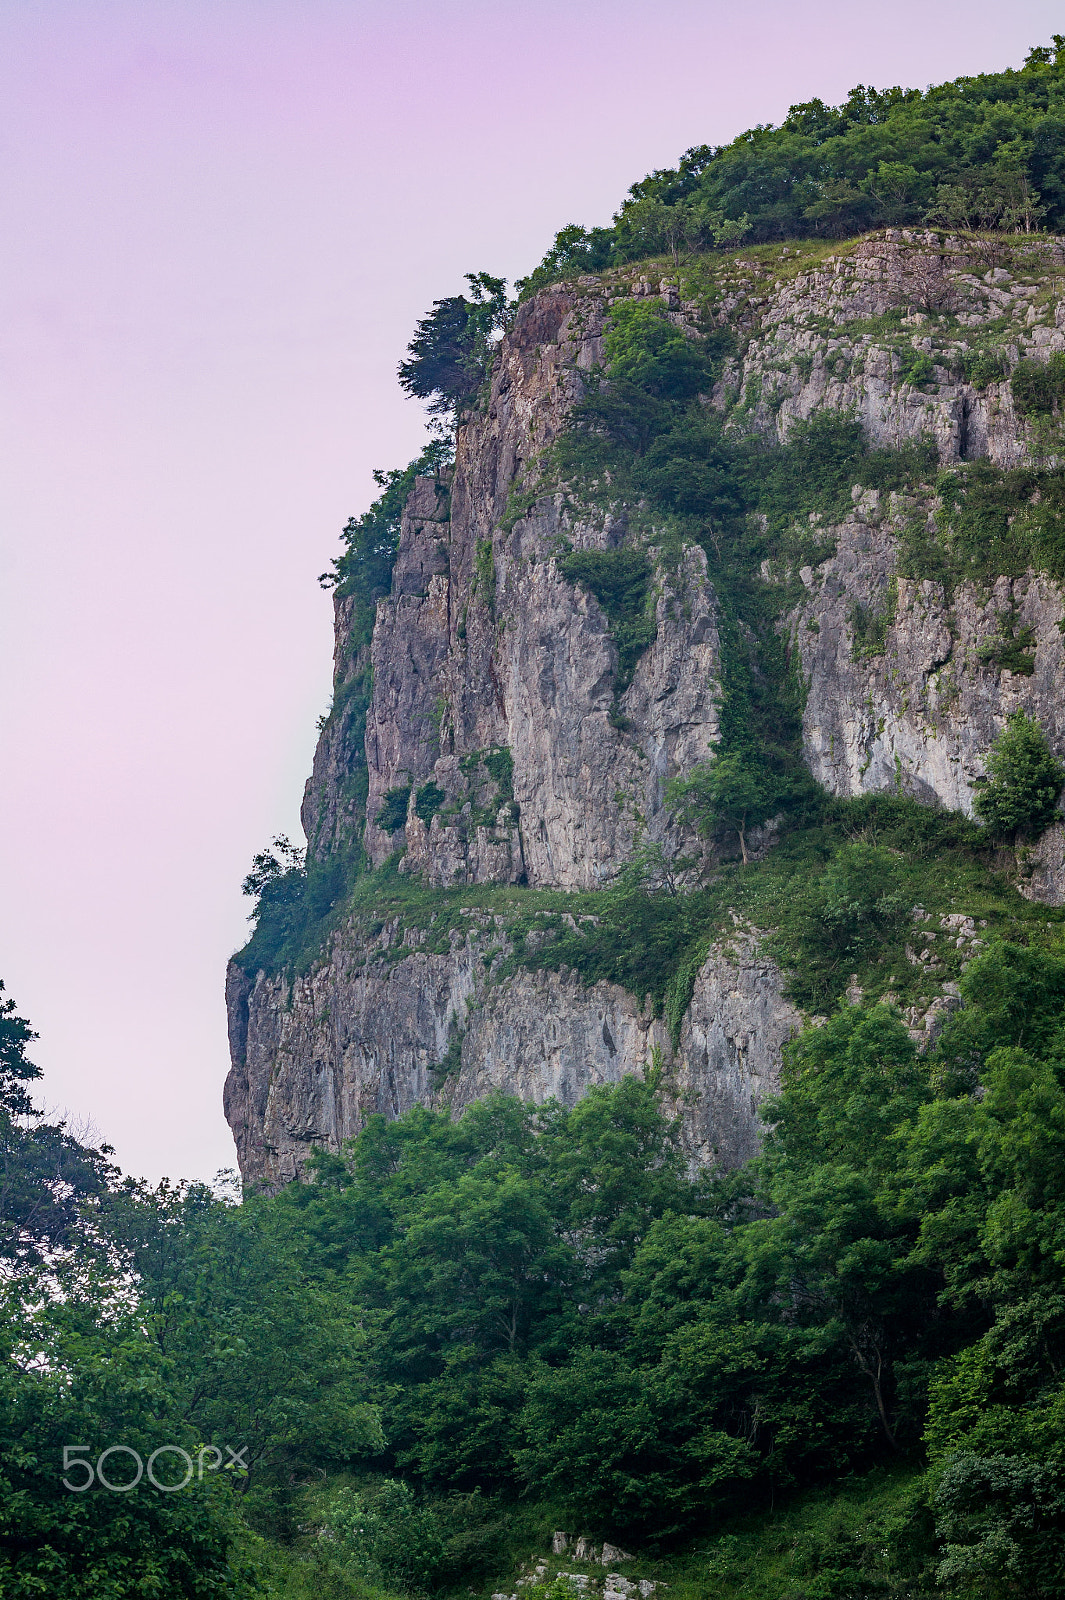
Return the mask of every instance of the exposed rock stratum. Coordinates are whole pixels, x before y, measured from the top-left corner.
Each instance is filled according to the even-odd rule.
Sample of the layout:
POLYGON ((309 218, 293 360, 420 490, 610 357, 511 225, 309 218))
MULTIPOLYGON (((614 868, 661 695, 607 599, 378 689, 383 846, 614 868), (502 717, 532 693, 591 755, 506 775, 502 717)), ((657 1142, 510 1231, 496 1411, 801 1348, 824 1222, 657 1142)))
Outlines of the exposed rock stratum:
MULTIPOLYGON (((617 295, 657 296, 677 325, 688 325, 695 309, 636 270, 554 286, 522 305, 495 358, 488 396, 460 430, 453 474, 417 481, 405 511, 390 595, 379 603, 372 641, 372 699, 357 751, 344 689, 367 664, 350 646, 351 602, 336 599, 335 707, 322 732, 302 811, 311 854, 321 860, 359 836, 374 866, 404 844, 403 870, 441 888, 496 884, 589 891, 610 883, 648 842, 707 865, 699 841, 673 824, 664 804, 665 783, 711 753, 720 734, 720 612, 701 547, 655 566, 655 637, 617 694, 618 652, 599 604, 559 572, 559 549, 612 549, 626 539, 626 514, 586 515, 561 492, 537 489, 537 466, 604 356, 604 326, 617 295), (402 834, 374 823, 388 794, 411 789, 402 834), (509 751, 513 795, 501 796, 483 757, 509 751), (417 790, 431 779, 447 799, 425 823, 414 808, 417 790), (368 794, 351 777, 364 760, 368 794)), ((417 929, 339 926, 310 970, 299 976, 229 970, 231 1062, 225 1104, 245 1179, 272 1185, 298 1176, 312 1149, 336 1148, 374 1112, 394 1117, 418 1102, 460 1109, 493 1089, 570 1103, 591 1086, 658 1064, 693 1159, 735 1166, 757 1150, 759 1101, 778 1084, 781 1048, 802 1021, 754 930, 739 925, 707 952, 677 1034, 638 997, 609 982, 583 986, 573 973, 514 970, 506 930, 474 907, 445 950, 423 950, 417 929)), ((812 774, 837 796, 891 789, 968 812, 992 740, 1015 708, 1037 715, 1058 755, 1065 754, 1064 604, 1057 584, 1033 572, 982 588, 909 581, 899 571, 900 539, 916 518, 932 527, 933 505, 912 497, 856 491, 851 516, 823 533, 830 556, 795 575, 798 598, 782 624, 806 684, 803 749, 812 774), (1032 670, 1010 672, 980 648, 1007 627, 1031 640, 1032 670), (882 619, 875 650, 859 648, 857 613, 882 619)), ((915 387, 876 320, 904 309, 919 356, 928 306, 950 305, 963 348, 967 330, 1008 326, 1012 363, 1065 351, 1065 248, 1042 239, 1025 283, 962 241, 887 232, 795 274, 736 257, 724 272, 715 316, 735 330, 740 347, 706 404, 746 407, 748 424, 783 440, 792 421, 824 408, 859 415, 874 445, 933 438, 943 465, 985 455, 1002 467, 1030 460, 1032 441, 1014 411, 1007 378, 978 387, 941 365, 915 387)), ((1065 850, 1058 826, 1029 859, 1028 893, 1059 904, 1065 896, 1065 850)))

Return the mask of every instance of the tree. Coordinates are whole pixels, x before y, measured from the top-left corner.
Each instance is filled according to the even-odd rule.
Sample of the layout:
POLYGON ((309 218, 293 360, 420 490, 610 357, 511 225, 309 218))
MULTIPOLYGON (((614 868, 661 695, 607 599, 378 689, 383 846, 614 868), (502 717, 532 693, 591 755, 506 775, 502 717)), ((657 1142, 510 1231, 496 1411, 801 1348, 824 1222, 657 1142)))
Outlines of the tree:
POLYGON ((983 823, 997 836, 1015 840, 1020 834, 1036 839, 1051 825, 1058 813, 1058 801, 1065 782, 1065 766, 1054 755, 1039 723, 1021 710, 1009 716, 1005 728, 992 745, 987 761, 990 777, 977 791, 974 800, 974 810, 983 823))
POLYGON ((610 323, 606 334, 607 376, 611 381, 630 385, 660 400, 686 400, 711 386, 713 350, 707 341, 688 335, 672 323, 660 302, 648 303, 631 299, 619 301, 611 310, 610 323))
POLYGON ((398 548, 402 514, 417 476, 435 476, 454 459, 453 440, 433 437, 405 468, 373 469, 372 480, 382 492, 361 517, 350 517, 341 534, 346 550, 331 562, 331 569, 318 577, 324 588, 336 587, 341 595, 355 597, 356 609, 352 624, 352 640, 355 645, 370 643, 378 600, 389 594, 394 561, 398 548))
POLYGON ((24 1088, 41 1074, 25 1054, 36 1033, 8 999, 0 1002, 0 1593, 13 1600, 60 1594, 73 1600, 128 1600, 163 1594, 184 1600, 249 1594, 247 1575, 232 1558, 238 1530, 227 1474, 198 1476, 194 1470, 203 1436, 181 1409, 168 1352, 152 1344, 132 1281, 102 1222, 116 1174, 106 1146, 93 1151, 58 1124, 46 1123, 24 1088), (187 1486, 177 1494, 151 1486, 148 1465, 170 1487, 184 1474, 186 1460, 194 1463, 187 1486), (117 1446, 97 1477, 101 1453, 117 1446), (132 1487, 139 1455, 142 1480, 132 1487))
POLYGON ((168 1391, 173 1408, 208 1444, 245 1447, 250 1487, 270 1494, 293 1473, 346 1460, 381 1442, 376 1412, 367 1400, 361 1353, 366 1338, 326 1282, 315 1282, 306 1271, 296 1239, 281 1210, 255 1194, 233 1205, 199 1184, 161 1185, 155 1190, 129 1183, 106 1204, 103 1220, 117 1252, 136 1283, 140 1314, 151 1345, 168 1364, 168 1391))
POLYGON ((218 1470, 196 1473, 202 1436, 184 1415, 173 1390, 168 1355, 152 1345, 127 1278, 103 1252, 84 1248, 46 1271, 28 1266, 0 1286, 0 1589, 6 1600, 35 1600, 44 1595, 63 1595, 65 1600, 137 1600, 150 1594, 188 1600, 244 1596, 253 1592, 233 1558, 238 1536, 233 1474, 218 1470), (180 1493, 158 1489, 148 1477, 149 1463, 158 1482, 173 1487, 189 1474, 180 1493))
POLYGON ((506 298, 506 280, 483 273, 465 274, 471 296, 451 296, 434 302, 433 309, 417 323, 406 357, 397 368, 400 385, 409 395, 427 400, 430 414, 455 420, 459 412, 473 398, 485 376, 495 342, 509 324, 513 310, 506 298))
POLYGON ((27 1059, 26 1048, 37 1036, 27 1020, 16 1013, 14 1000, 2 998, 4 986, 0 981, 0 1258, 16 1266, 38 1263, 70 1244, 80 1228, 80 1206, 87 1197, 100 1194, 116 1171, 109 1163, 110 1148, 89 1149, 71 1135, 63 1123, 46 1123, 24 1087, 41 1076, 39 1068, 27 1059))
POLYGON ((738 839, 743 863, 748 864, 747 830, 767 820, 777 804, 777 785, 750 753, 737 751, 717 755, 697 765, 687 774, 672 781, 667 792, 667 801, 679 821, 695 824, 703 836, 715 838, 734 833, 738 839))

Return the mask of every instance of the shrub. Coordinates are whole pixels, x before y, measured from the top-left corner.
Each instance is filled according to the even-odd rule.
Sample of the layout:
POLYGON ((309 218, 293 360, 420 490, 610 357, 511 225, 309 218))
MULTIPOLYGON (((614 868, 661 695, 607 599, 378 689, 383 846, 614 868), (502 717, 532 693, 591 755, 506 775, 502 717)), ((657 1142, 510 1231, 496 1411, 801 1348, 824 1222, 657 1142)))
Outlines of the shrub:
POLYGON ((977 791, 974 801, 975 813, 993 833, 1004 838, 1015 838, 1021 834, 1038 838, 1056 818, 1062 788, 1065 784, 1065 767, 1054 755, 1039 723, 1020 710, 1009 717, 1005 728, 992 746, 987 761, 990 777, 977 791))
POLYGON ((628 548, 604 551, 576 550, 560 558, 558 566, 562 576, 574 583, 580 582, 594 595, 607 617, 611 635, 618 649, 618 665, 616 687, 619 692, 630 684, 639 655, 655 639, 656 627, 654 619, 647 614, 652 567, 646 552, 628 548))
POLYGON ((1014 370, 1010 384, 1016 411, 1023 416, 1044 416, 1052 413, 1065 396, 1065 354, 1057 353, 1044 363, 1027 360, 1020 361, 1014 370))
POLYGON ((935 1492, 936 1531, 942 1543, 942 1557, 935 1575, 950 1591, 981 1595, 996 1600, 1027 1587, 1027 1593, 1061 1594, 1061 1553, 1065 1530, 1065 1483, 1059 1463, 1038 1461, 1023 1455, 996 1454, 985 1456, 960 1451, 951 1457, 935 1492))
POLYGON ((242 885, 243 893, 256 899, 251 918, 256 926, 249 942, 235 959, 245 971, 274 970, 298 960, 309 958, 319 944, 331 914, 344 897, 361 867, 361 854, 334 853, 320 860, 308 857, 282 835, 274 839, 272 849, 258 853, 242 885))
POLYGON ((482 757, 484 767, 497 786, 500 802, 513 800, 513 760, 510 748, 503 746, 490 749, 482 757))
POLYGON ((435 1588, 445 1556, 445 1543, 438 1519, 428 1505, 419 1501, 408 1484, 388 1478, 373 1491, 341 1489, 327 1508, 327 1527, 343 1553, 361 1575, 372 1582, 395 1584, 408 1591, 435 1588))
POLYGON ((415 811, 419 818, 428 826, 434 814, 439 810, 446 800, 445 792, 436 784, 434 780, 430 779, 417 790, 415 797, 415 811))
POLYGON ((986 388, 990 383, 1001 381, 1005 374, 1005 363, 1001 354, 985 350, 966 352, 962 360, 962 370, 966 379, 977 388, 986 388))
POLYGON ((405 825, 411 790, 411 785, 392 788, 386 794, 374 820, 376 826, 387 832, 394 832, 405 825))
POLYGON ((661 303, 630 300, 614 304, 605 340, 609 377, 629 383, 659 399, 680 400, 691 398, 711 382, 710 352, 705 341, 691 337, 672 323, 661 303))
POLYGON ((789 988, 796 1002, 810 1009, 824 1008, 840 995, 850 974, 874 964, 889 949, 901 943, 912 911, 913 895, 906 890, 900 861, 892 850, 854 840, 842 845, 822 872, 807 885, 801 885, 781 918, 785 948, 794 972, 789 988))

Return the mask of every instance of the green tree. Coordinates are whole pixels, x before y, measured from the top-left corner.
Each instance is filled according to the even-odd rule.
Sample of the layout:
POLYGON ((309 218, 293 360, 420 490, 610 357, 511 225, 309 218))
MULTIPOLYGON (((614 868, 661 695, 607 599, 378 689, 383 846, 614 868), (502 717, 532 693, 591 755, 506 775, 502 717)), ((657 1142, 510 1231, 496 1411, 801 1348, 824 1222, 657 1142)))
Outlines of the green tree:
POLYGON ((463 407, 473 398, 485 376, 495 340, 505 329, 513 312, 507 301, 505 280, 483 273, 465 275, 471 293, 435 301, 432 310, 417 323, 406 357, 398 366, 399 385, 410 395, 428 400, 428 413, 454 420, 463 407))
POLYGON ((947 226, 1029 232, 1043 225, 1060 231, 1065 212, 1065 59, 1058 43, 1030 50, 1022 68, 969 76, 920 90, 857 85, 838 107, 817 100, 793 105, 779 126, 750 128, 725 145, 689 148, 673 169, 658 169, 631 186, 608 229, 565 228, 538 268, 522 284, 523 295, 558 278, 669 252, 678 260, 680 247, 732 247, 748 235, 755 243, 805 236, 839 237, 886 224, 941 223, 947 226))
POLYGON ((154 1464, 158 1480, 171 1485, 185 1474, 180 1450, 196 1465, 203 1436, 185 1413, 169 1354, 149 1337, 137 1291, 104 1223, 117 1174, 106 1149, 86 1149, 60 1124, 46 1124, 25 1087, 41 1075, 25 1054, 35 1032, 7 999, 0 1008, 0 1593, 13 1600, 60 1594, 73 1600, 135 1600, 155 1594, 190 1600, 249 1594, 251 1577, 235 1554, 240 1532, 228 1475, 196 1474, 179 1494, 158 1490, 146 1479, 128 1492, 107 1490, 96 1477, 96 1465, 103 1450, 121 1446, 103 1465, 104 1475, 119 1486, 133 1480, 138 1452, 144 1473, 156 1449, 165 1452, 154 1464))
POLYGON ((744 865, 749 861, 747 835, 750 828, 767 821, 778 804, 779 787, 757 759, 744 750, 715 755, 672 781, 667 790, 667 802, 679 821, 695 825, 703 836, 719 839, 734 834, 738 841, 744 865))
POLYGON ((1059 800, 1065 781, 1065 766, 1054 755, 1038 722, 1021 710, 1010 715, 1004 729, 992 746, 987 759, 989 778, 977 791, 974 800, 974 811, 987 827, 999 837, 1015 839, 1019 836, 1038 838, 1057 817, 1059 800))
POLYGON ((37 1036, 26 1018, 17 1014, 14 1001, 3 997, 4 984, 0 981, 0 1261, 16 1268, 42 1263, 55 1251, 68 1248, 80 1233, 82 1202, 103 1192, 117 1171, 109 1162, 110 1148, 90 1149, 71 1135, 63 1123, 47 1123, 25 1087, 41 1077, 40 1069, 27 1058, 27 1048, 37 1036))
POLYGON ((633 385, 644 392, 663 400, 681 400, 691 398, 709 383, 711 370, 709 350, 705 342, 686 333, 672 323, 660 302, 650 303, 631 299, 618 301, 612 308, 606 336, 607 372, 610 379, 633 385))
POLYGON ((380 1443, 379 1419, 370 1399, 364 1357, 365 1335, 349 1320, 348 1305, 328 1281, 308 1274, 285 1213, 264 1197, 249 1196, 238 1206, 195 1184, 149 1188, 128 1183, 106 1203, 102 1221, 136 1284, 140 1315, 152 1345, 168 1365, 170 1405, 202 1439, 218 1447, 244 1446, 251 1493, 269 1501, 295 1472, 346 1462, 380 1443))

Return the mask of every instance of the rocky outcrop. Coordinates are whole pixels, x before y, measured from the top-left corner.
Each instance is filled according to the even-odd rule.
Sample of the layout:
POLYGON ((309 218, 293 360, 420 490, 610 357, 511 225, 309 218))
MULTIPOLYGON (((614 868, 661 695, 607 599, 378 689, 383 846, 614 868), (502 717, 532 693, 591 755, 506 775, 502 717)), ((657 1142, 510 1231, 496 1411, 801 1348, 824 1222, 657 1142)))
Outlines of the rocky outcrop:
MULTIPOLYGON (((1056 583, 1030 572, 1017 579, 1001 577, 988 589, 960 582, 948 593, 942 583, 910 580, 899 573, 899 529, 915 515, 930 515, 910 501, 883 503, 875 490, 856 497, 853 516, 832 532, 837 551, 815 569, 801 569, 806 596, 787 619, 808 688, 803 721, 805 757, 815 777, 837 796, 894 790, 971 815, 975 784, 985 775, 987 751, 1012 712, 1022 709, 1039 720, 1058 755, 1065 755, 1065 603, 1056 583), (1013 668, 1000 661, 1007 644, 1025 643, 1010 656, 1013 668)), ((1058 903, 1065 886, 1044 846, 1031 884, 1046 883, 1048 897, 1058 903)))
POLYGON ((681 1119, 683 1141, 693 1160, 734 1167, 758 1148, 758 1103, 778 1086, 781 1049, 801 1018, 784 996, 782 976, 750 931, 740 929, 712 950, 700 968, 676 1050, 664 1022, 618 985, 601 982, 584 987, 573 973, 521 970, 500 981, 499 968, 510 952, 499 919, 470 912, 468 928, 452 933, 446 954, 416 949, 420 935, 393 925, 366 942, 349 929, 336 934, 330 957, 304 978, 250 978, 230 967, 233 1066, 226 1088, 226 1108, 245 1180, 275 1186, 298 1176, 313 1149, 337 1149, 375 1113, 396 1117, 418 1103, 460 1110, 497 1089, 539 1104, 551 1098, 570 1106, 588 1089, 661 1062, 666 1104, 681 1119))
POLYGON ((721 405, 742 394, 752 421, 782 441, 793 422, 825 409, 857 415, 873 444, 892 447, 932 437, 942 464, 986 456, 999 466, 1013 466, 1027 457, 1025 431, 1015 412, 1006 372, 984 386, 966 379, 967 359, 992 334, 1010 368, 1023 356, 1041 359, 1065 347, 1065 309, 1060 280, 1065 251, 1060 239, 1035 240, 1012 274, 994 260, 1002 251, 966 240, 891 230, 858 243, 766 293, 753 270, 742 306, 758 319, 742 362, 735 365, 715 397, 721 405), (956 331, 932 344, 930 315, 949 311, 956 331))
MULTIPOLYGON (((366 718, 366 849, 377 864, 405 843, 409 868, 442 885, 497 881, 587 889, 615 877, 639 837, 691 847, 663 814, 664 781, 708 753, 716 739, 719 680, 716 605, 701 549, 689 549, 678 566, 657 561, 656 637, 623 695, 616 694, 617 650, 596 599, 559 575, 559 545, 610 550, 628 536, 624 515, 587 517, 556 494, 536 498, 537 464, 559 434, 588 373, 602 360, 604 323, 617 294, 657 293, 648 279, 614 278, 554 286, 523 306, 499 353, 487 403, 461 431, 451 484, 419 480, 404 516, 391 596, 380 604, 372 647, 372 698, 366 718), (493 750, 509 750, 514 775, 510 793, 489 790, 477 757, 493 750), (405 829, 377 825, 385 797, 408 791, 405 829), (416 792, 430 782, 441 799, 419 805, 416 792)), ((876 444, 934 439, 943 463, 986 454, 1003 466, 1027 458, 1029 430, 1015 414, 1008 381, 976 381, 970 359, 989 337, 1006 365, 1065 349, 1064 250, 1057 239, 1020 247, 1010 273, 987 246, 890 229, 804 271, 739 259, 721 266, 717 316, 747 341, 712 397, 737 426, 785 437, 791 424, 823 408, 858 415, 876 444), (950 337, 926 331, 931 314, 951 311, 950 337)), ((895 785, 965 807, 988 744, 1014 702, 1056 711, 1056 589, 1035 576, 985 595, 960 594, 949 609, 927 584, 890 590, 897 564, 892 523, 873 496, 836 535, 837 554, 813 573, 814 599, 796 620, 810 696, 806 738, 813 771, 838 793, 895 785), (982 665, 977 651, 1007 610, 1039 635, 1035 680, 1024 685, 982 665), (890 692, 882 692, 872 657, 854 658, 847 617, 854 605, 895 607, 890 692)), ((353 803, 345 790, 344 730, 327 724, 305 802, 305 821, 319 853, 340 837, 353 803)), ((345 650, 346 602, 337 612, 338 692, 360 667, 345 650)), ((689 327, 698 311, 663 283, 659 295, 673 320, 689 327)))
MULTIPOLYGON (((933 439, 941 464, 987 456, 1003 467, 1028 460, 1037 437, 1014 409, 1007 373, 1023 357, 1041 361, 1065 347, 1065 250, 1057 239, 1012 245, 1009 267, 992 246, 890 230, 813 263, 722 258, 708 306, 682 302, 674 288, 628 271, 551 287, 523 305, 498 351, 487 396, 460 430, 454 469, 416 484, 404 513, 391 593, 379 603, 371 644, 352 645, 352 602, 338 597, 334 710, 324 725, 302 815, 316 857, 360 842, 375 865, 403 847, 402 870, 447 889, 488 883, 584 891, 610 884, 643 845, 705 867, 697 841, 668 818, 665 785, 711 752, 719 735, 721 684, 719 609, 703 550, 649 539, 654 636, 624 683, 608 618, 591 592, 562 575, 562 549, 612 551, 630 542, 629 507, 600 512, 574 506, 541 470, 602 351, 612 299, 651 296, 683 328, 708 315, 735 331, 739 348, 707 402, 728 413, 727 426, 783 439, 793 424, 824 408, 856 414, 877 445, 933 439)), ((692 1159, 735 1165, 757 1148, 759 1100, 776 1085, 782 1045, 798 1022, 776 970, 748 930, 715 947, 699 970, 676 1044, 639 998, 608 982, 582 986, 573 973, 515 969, 502 981, 508 935, 473 912, 443 946, 415 928, 342 926, 313 970, 298 978, 230 971, 231 1070, 225 1101, 245 1177, 274 1185, 298 1174, 313 1148, 336 1148, 375 1111, 394 1117, 418 1102, 461 1109, 494 1088, 569 1104, 587 1089, 661 1061, 692 1159)), ((931 489, 904 497, 857 491, 851 515, 838 527, 812 529, 810 565, 765 576, 793 585, 784 629, 805 679, 804 750, 812 773, 838 796, 897 788, 922 800, 970 810, 989 746, 1014 708, 1033 712, 1064 756, 1063 602, 1055 584, 1034 572, 981 587, 912 580, 900 555, 907 526, 934 528, 931 489), (1007 638, 1029 653, 988 647, 1007 638)), ((1065 902, 1065 831, 1055 829, 1022 862, 1024 893, 1065 902)))

